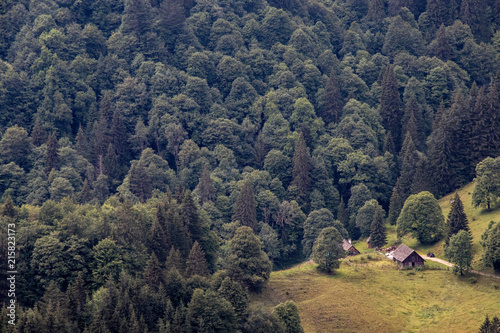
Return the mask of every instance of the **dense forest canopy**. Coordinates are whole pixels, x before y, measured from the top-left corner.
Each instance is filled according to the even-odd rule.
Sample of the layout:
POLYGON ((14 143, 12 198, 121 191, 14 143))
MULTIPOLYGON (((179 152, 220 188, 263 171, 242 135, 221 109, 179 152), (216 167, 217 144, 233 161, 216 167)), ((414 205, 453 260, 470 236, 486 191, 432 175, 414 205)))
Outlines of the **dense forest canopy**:
POLYGON ((408 197, 426 191, 437 198, 473 180, 478 162, 500 156, 500 1, 490 0, 268 0, 96 0, 5 0, 0 2, 0 191, 3 224, 16 222, 18 239, 19 303, 28 308, 19 314, 20 329, 42 326, 51 331, 119 332, 125 326, 132 332, 186 332, 219 330, 253 332, 260 323, 273 332, 300 330, 296 319, 297 307, 286 303, 270 313, 248 306, 248 292, 260 292, 269 277, 272 262, 278 268, 309 256, 322 229, 333 227, 343 237, 368 237, 375 214, 380 231, 383 215, 394 225, 408 197), (258 267, 249 269, 249 260, 258 267))

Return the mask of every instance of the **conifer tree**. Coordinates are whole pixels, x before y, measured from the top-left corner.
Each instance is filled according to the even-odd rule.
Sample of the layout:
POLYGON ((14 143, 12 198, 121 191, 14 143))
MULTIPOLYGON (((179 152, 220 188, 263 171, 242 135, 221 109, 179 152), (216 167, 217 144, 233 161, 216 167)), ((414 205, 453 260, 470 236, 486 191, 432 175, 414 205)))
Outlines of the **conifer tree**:
POLYGON ((92 197, 92 192, 89 184, 88 179, 85 179, 83 184, 82 189, 78 195, 77 199, 78 203, 83 204, 87 203, 92 200, 93 196, 92 197))
POLYGON ((36 117, 35 123, 32 131, 31 134, 32 141, 34 145, 38 147, 47 141, 47 134, 42 124, 40 117, 36 117))
POLYGON ((349 216, 346 210, 345 204, 342 197, 338 207, 337 214, 337 219, 344 227, 347 231, 349 228, 349 216))
POLYGON ((465 231, 469 232, 468 220, 466 215, 464 211, 464 207, 462 202, 457 192, 454 197, 451 204, 451 209, 448 215, 446 223, 446 230, 447 234, 446 239, 446 244, 448 244, 451 237, 456 234, 461 230, 465 230, 465 231))
POLYGON ((190 277, 194 275, 205 276, 209 275, 207 264, 204 253, 201 247, 197 241, 195 241, 188 258, 186 262, 186 276, 190 277))
POLYGON ((124 163, 130 161, 130 150, 128 140, 128 132, 125 123, 124 117, 122 113, 118 110, 114 112, 111 125, 110 132, 110 138, 113 145, 119 158, 120 162, 124 163))
POLYGON ((454 272, 463 275, 463 271, 468 271, 471 269, 471 265, 473 257, 472 250, 472 238, 469 232, 464 230, 460 230, 457 234, 455 234, 449 239, 449 243, 445 249, 445 254, 448 258, 450 262, 454 263, 454 272))
POLYGON ((16 210, 14 206, 14 203, 10 195, 5 199, 5 201, 1 210, 1 215, 7 217, 11 218, 15 218, 16 214, 16 210))
POLYGON ((450 6, 448 1, 444 0, 427 0, 427 6, 426 11, 429 16, 430 21, 435 24, 435 29, 442 24, 446 25, 450 25, 454 19, 451 15, 453 12, 452 6, 450 6))
POLYGON ((160 262, 153 251, 146 265, 144 272, 144 279, 147 285, 148 285, 154 290, 152 291, 157 291, 160 286, 163 282, 163 272, 160 266, 160 262))
POLYGON ((401 147, 401 134, 402 106, 400 95, 398 89, 398 82, 395 74, 393 65, 386 65, 382 79, 381 88, 380 107, 379 112, 381 116, 384 128, 392 134, 397 152, 399 147, 401 147))
POLYGON ((57 139, 54 133, 52 133, 49 137, 47 141, 47 153, 45 166, 45 170, 46 174, 49 174, 52 169, 58 170, 60 163, 58 149, 59 151, 59 147, 57 139))
POLYGON ((119 159, 115 151, 114 146, 110 143, 109 143, 106 154, 105 155, 102 161, 103 167, 103 174, 107 175, 110 179, 114 179, 116 180, 120 178, 120 164, 119 159))
POLYGON ((183 223, 186 227, 193 241, 198 241, 202 240, 204 231, 201 224, 202 222, 199 216, 198 209, 194 202, 191 191, 187 190, 183 192, 180 210, 181 219, 183 223))
POLYGON ((308 147, 307 148, 305 140, 302 132, 296 145, 294 154, 293 159, 293 179, 291 185, 296 187, 297 191, 297 200, 301 205, 303 207, 307 207, 309 195, 311 188, 311 160, 308 147))
POLYGON ((386 243, 387 239, 386 230, 384 222, 383 213, 382 209, 376 209, 370 229, 370 245, 374 248, 381 248, 386 243))
POLYGON ((222 282, 218 290, 218 294, 223 297, 230 302, 233 307, 235 311, 236 316, 240 319, 244 319, 245 312, 250 302, 248 297, 248 293, 244 290, 240 284, 232 280, 227 276, 222 282))
POLYGON ((387 133, 384 139, 383 151, 386 152, 388 152, 394 156, 398 155, 397 154, 396 148, 395 146, 394 139, 392 135, 391 131, 387 131, 387 133))
POLYGON ((445 62, 449 60, 451 58, 452 54, 452 48, 450 44, 449 37, 449 36, 443 23, 441 25, 436 34, 434 49, 434 53, 437 57, 445 62))
POLYGON ((90 158, 88 141, 85 135, 81 126, 80 125, 76 138, 75 147, 78 153, 85 158, 88 159, 90 158))
POLYGON ((150 231, 149 236, 149 247, 153 252, 160 262, 165 262, 167 254, 166 250, 173 245, 167 243, 167 239, 165 235, 164 228, 158 220, 157 216, 153 221, 150 231))
POLYGON ((337 123, 341 116, 343 106, 342 97, 340 91, 337 74, 335 67, 331 71, 329 78, 326 84, 325 89, 323 100, 323 109, 321 115, 326 124, 333 122, 337 123))
POLYGON ((403 207, 407 197, 404 192, 400 181, 398 180, 394 188, 393 188, 389 207, 388 220, 391 225, 395 225, 401 211, 403 207))
POLYGON ((198 191, 200 198, 201 205, 202 204, 209 201, 215 202, 215 197, 216 195, 214 186, 212 181, 210 177, 210 173, 209 166, 210 165, 206 164, 203 169, 199 182, 198 187, 198 191))
POLYGON ((184 268, 184 262, 181 255, 180 251, 172 246, 170 249, 165 265, 167 271, 173 268, 177 269, 178 272, 183 272, 184 268))
POLYGON ((129 180, 130 184, 130 191, 142 201, 144 201, 151 196, 152 187, 151 180, 145 168, 139 163, 132 164, 130 171, 130 176, 129 180))
POLYGON ((109 133, 108 135, 109 130, 108 125, 105 119, 102 117, 97 121, 95 122, 93 128, 92 149, 94 161, 100 175, 104 173, 103 160, 106 154, 110 142, 109 133))
POLYGON ((257 225, 256 212, 256 203, 254 193, 252 188, 249 182, 245 182, 242 187, 234 208, 233 221, 240 221, 241 225, 250 227, 255 230, 257 225))
POLYGON ((423 144, 424 138, 422 110, 415 96, 412 92, 406 103, 405 110, 402 121, 402 133, 409 133, 415 144, 418 150, 423 150, 423 144))
POLYGON ((482 41, 487 41, 490 37, 489 25, 489 21, 487 13, 487 7, 482 0, 462 0, 460 11, 460 15, 461 21, 468 25, 471 29, 476 38, 482 41))

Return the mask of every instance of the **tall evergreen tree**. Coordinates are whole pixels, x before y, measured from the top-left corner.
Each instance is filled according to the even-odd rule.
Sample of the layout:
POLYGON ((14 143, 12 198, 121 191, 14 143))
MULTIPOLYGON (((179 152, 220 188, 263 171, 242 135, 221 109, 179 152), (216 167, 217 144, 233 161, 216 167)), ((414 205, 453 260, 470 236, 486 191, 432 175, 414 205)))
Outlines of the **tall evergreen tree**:
POLYGON ((377 24, 379 24, 383 21, 386 16, 385 9, 385 5, 383 0, 370 0, 369 6, 368 8, 368 12, 366 16, 367 20, 371 21, 377 24))
POLYGON ((402 133, 409 133, 415 144, 418 150, 423 150, 424 141, 424 137, 422 109, 417 100, 413 92, 408 99, 406 103, 405 110, 402 121, 402 133))
POLYGON ((106 119, 102 117, 97 121, 95 122, 93 127, 92 148, 93 156, 95 165, 97 170, 99 174, 104 174, 103 160, 106 154, 108 147, 110 143, 109 133, 109 128, 106 119))
POLYGON ((386 230, 384 222, 383 213, 382 209, 376 209, 370 229, 370 245, 374 248, 381 248, 386 243, 387 239, 386 230))
POLYGON ((188 258, 186 262, 186 273, 187 277, 195 275, 204 276, 208 276, 209 272, 207 264, 204 253, 201 247, 197 241, 195 241, 188 258))
POLYGON ((448 244, 451 237, 456 234, 461 230, 469 231, 469 229, 467 217, 464 211, 464 207, 462 202, 457 192, 454 197, 452 200, 451 209, 447 217, 446 226, 445 224, 447 234, 446 237, 446 244, 448 244))
POLYGON ((92 197, 92 192, 89 184, 88 179, 85 179, 83 184, 82 189, 78 195, 77 199, 78 203, 83 204, 87 203, 92 200, 93 196, 92 197))
POLYGON ((388 220, 391 225, 395 225, 401 211, 408 196, 404 192, 400 181, 398 180, 392 191, 389 208, 388 220))
POLYGON ((59 146, 58 141, 54 133, 52 133, 48 138, 47 142, 45 170, 46 174, 49 174, 52 169, 58 170, 57 169, 59 168, 60 164, 59 154, 58 149, 59 151, 59 146))
POLYGON ((35 146, 39 146, 46 142, 47 138, 47 134, 44 127, 43 126, 40 117, 36 117, 35 123, 32 131, 31 134, 32 141, 35 146))
POLYGON ((333 68, 326 84, 325 89, 323 100, 323 107, 321 115, 326 124, 333 122, 337 123, 341 116, 343 105, 342 97, 340 91, 338 79, 335 68, 333 68))
POLYGON ((451 58, 452 54, 452 47, 450 44, 450 38, 443 23, 440 27, 436 33, 436 37, 434 43, 434 47, 433 49, 434 53, 437 57, 445 62, 451 58))
POLYGON ((255 230, 257 226, 256 209, 256 203, 254 193, 252 188, 249 182, 245 182, 242 187, 239 195, 235 204, 234 212, 233 217, 233 221, 240 221, 241 225, 250 227, 255 230))
POLYGON ((302 132, 296 145, 294 154, 293 159, 293 179, 291 185, 296 187, 297 195, 297 200, 302 207, 307 207, 311 186, 312 179, 311 178, 311 160, 308 147, 307 148, 305 140, 302 132))
POLYGON ((130 159, 130 150, 128 140, 128 132, 125 123, 124 117, 122 113, 118 110, 114 112, 110 129, 111 142, 114 146, 121 163, 127 163, 130 159))
POLYGON ((150 286, 154 291, 158 291, 158 289, 163 282, 163 272, 160 266, 160 262, 153 251, 146 265, 144 272, 144 280, 148 286, 150 286))
POLYGON ((121 169, 119 159, 115 151, 115 149, 112 143, 109 143, 106 153, 102 161, 103 170, 103 174, 107 175, 111 179, 117 180, 121 178, 121 169))
POLYGON ((491 94, 487 96, 484 87, 479 90, 476 102, 470 118, 472 128, 471 135, 469 139, 469 143, 471 147, 471 160, 473 169, 474 167, 487 156, 495 157, 499 150, 500 144, 500 131, 498 127, 499 121, 498 109, 494 107, 494 100, 499 98, 495 95, 498 91, 495 84, 491 94))
MULTIPOLYGON (((161 262, 165 262, 167 255, 167 249, 173 245, 168 243, 167 244, 167 239, 164 230, 164 226, 158 220, 158 212, 157 215, 153 221, 149 234, 149 247, 153 252, 157 258, 161 262)), ((162 209, 158 207, 157 209, 162 209)))
POLYGON ((82 127, 80 126, 76 137, 75 140, 75 147, 78 153, 82 156, 89 160, 90 158, 90 153, 89 146, 87 138, 84 133, 82 127))
POLYGON ((427 6, 426 11, 429 16, 429 20, 433 23, 436 30, 441 24, 447 25, 451 25, 455 17, 452 17, 452 15, 456 15, 456 9, 452 9, 454 1, 456 6, 455 0, 452 0, 451 5, 450 2, 445 0, 427 0, 427 6))
POLYGON ((383 74, 381 86, 380 105, 379 112, 381 116, 383 125, 386 130, 391 132, 393 137, 397 152, 401 146, 401 138, 402 104, 398 88, 398 82, 394 70, 394 66, 389 64, 385 69, 383 74))
POLYGON ((198 187, 198 192, 200 199, 201 204, 202 204, 209 201, 215 202, 215 197, 216 195, 214 186, 210 176, 210 171, 209 166, 210 165, 206 164, 203 169, 199 182, 198 187))
POLYGON ((476 38, 482 41, 486 41, 489 40, 491 34, 489 28, 489 19, 487 13, 487 7, 482 0, 462 0, 460 11, 460 15, 461 21, 470 26, 471 29, 476 38))
POLYGON ((130 172, 130 176, 129 180, 130 184, 130 191, 142 201, 144 201, 150 197, 152 189, 151 179, 146 170, 140 163, 136 163, 131 166, 130 172))
POLYGON ((349 216, 346 209, 345 204, 342 197, 338 207, 337 214, 337 219, 344 227, 347 231, 349 228, 349 216))

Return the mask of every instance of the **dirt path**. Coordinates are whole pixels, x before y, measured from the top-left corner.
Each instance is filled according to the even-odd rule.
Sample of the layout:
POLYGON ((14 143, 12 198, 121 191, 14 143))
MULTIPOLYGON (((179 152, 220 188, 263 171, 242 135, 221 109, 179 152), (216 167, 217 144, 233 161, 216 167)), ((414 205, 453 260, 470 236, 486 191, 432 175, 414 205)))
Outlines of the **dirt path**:
MULTIPOLYGON (((434 261, 440 263, 449 267, 453 267, 455 265, 451 263, 439 258, 434 257, 430 257, 423 255, 422 254, 422 258, 425 260, 429 260, 434 261)), ((483 276, 487 276, 496 278, 500 278, 500 275, 487 273, 482 272, 474 270, 471 270, 472 273, 478 274, 483 276)))

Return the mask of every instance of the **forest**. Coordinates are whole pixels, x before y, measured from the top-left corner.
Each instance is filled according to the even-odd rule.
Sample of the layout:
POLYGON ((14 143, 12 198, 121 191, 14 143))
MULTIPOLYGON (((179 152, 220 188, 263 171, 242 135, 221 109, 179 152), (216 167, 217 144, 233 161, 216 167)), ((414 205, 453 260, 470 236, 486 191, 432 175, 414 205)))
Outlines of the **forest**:
MULTIPOLYGON (((320 262, 320 240, 349 238, 354 240, 376 234, 377 247, 385 245, 384 225, 398 225, 398 233, 409 232, 406 206, 421 198, 429 204, 475 179, 480 185, 473 202, 490 210, 500 196, 500 71, 500 0, 173 0, 0 0, 0 245, 7 250, 8 236, 15 234, 16 325, 9 324, 7 292, 0 295, 2 304, 1 332, 134 332, 302 332, 298 310, 294 302, 285 302, 270 310, 251 305, 252 294, 262 292, 272 271, 312 258, 320 262)), ((495 247, 500 237, 500 222, 485 230, 486 264, 500 270, 500 251, 495 247)), ((466 227, 449 228, 413 232, 423 243, 450 237, 466 227)), ((2 249, 1 290, 9 290, 6 269, 9 253, 2 249)))

